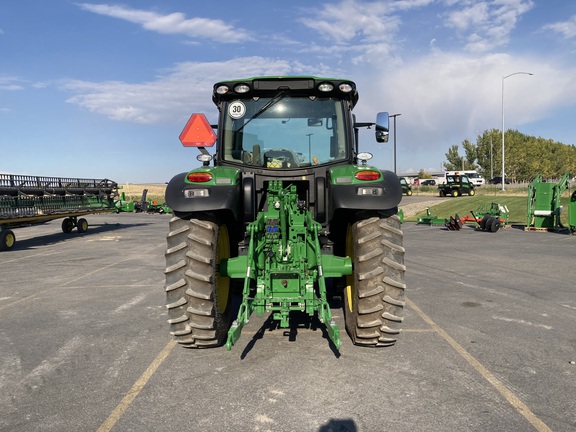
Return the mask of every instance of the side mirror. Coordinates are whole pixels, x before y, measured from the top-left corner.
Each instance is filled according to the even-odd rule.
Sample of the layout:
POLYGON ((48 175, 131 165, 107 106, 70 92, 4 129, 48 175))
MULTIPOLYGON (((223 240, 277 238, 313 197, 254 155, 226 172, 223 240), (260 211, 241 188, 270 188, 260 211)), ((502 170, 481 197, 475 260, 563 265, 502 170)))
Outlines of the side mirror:
POLYGON ((379 112, 377 116, 375 127, 375 133, 376 141, 380 143, 384 142, 388 142, 389 130, 389 116, 387 112, 379 112))

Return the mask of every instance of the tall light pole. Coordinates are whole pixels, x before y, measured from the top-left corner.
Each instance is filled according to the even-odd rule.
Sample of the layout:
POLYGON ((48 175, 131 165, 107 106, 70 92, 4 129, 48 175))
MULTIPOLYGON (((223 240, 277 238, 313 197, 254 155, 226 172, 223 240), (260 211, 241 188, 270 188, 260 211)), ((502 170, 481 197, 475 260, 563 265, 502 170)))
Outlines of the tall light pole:
POLYGON ((402 115, 400 114, 396 114, 388 116, 391 117, 394 119, 394 173, 397 174, 397 161, 396 142, 396 117, 402 115))
POLYGON ((520 74, 533 75, 532 73, 524 72, 516 72, 502 77, 502 176, 501 174, 502 180, 502 186, 501 190, 504 191, 505 189, 505 145, 504 114, 504 80, 509 77, 520 74))
MULTIPOLYGON (((492 130, 490 130, 490 169, 491 167, 490 174, 490 179, 492 179, 494 178, 493 171, 493 145, 492 130)), ((476 131, 477 134, 480 134, 480 131, 476 131)), ((482 138, 484 138, 484 133, 482 133, 482 138)))
POLYGON ((492 133, 490 133, 490 147, 491 145, 490 152, 491 170, 491 175, 490 179, 492 179, 494 178, 493 171, 493 142, 492 133))
POLYGON ((308 135, 308 144, 309 154, 309 158, 308 162, 311 164, 312 164, 311 149, 311 136, 313 135, 311 132, 310 134, 306 134, 307 137, 308 135))

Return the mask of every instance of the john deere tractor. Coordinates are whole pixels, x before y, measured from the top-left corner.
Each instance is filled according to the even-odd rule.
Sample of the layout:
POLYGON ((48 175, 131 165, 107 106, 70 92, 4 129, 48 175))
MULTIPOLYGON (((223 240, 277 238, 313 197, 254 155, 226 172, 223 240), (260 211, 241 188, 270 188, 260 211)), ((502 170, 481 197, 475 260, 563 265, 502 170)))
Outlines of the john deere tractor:
POLYGON ((356 85, 351 80, 313 77, 261 77, 221 82, 214 84, 212 98, 219 112, 218 125, 210 125, 204 114, 193 114, 179 137, 184 146, 198 147, 200 167, 177 175, 168 183, 165 202, 173 211, 167 238, 165 285, 171 335, 184 347, 199 348, 225 345, 230 350, 253 313, 268 313, 279 328, 290 327, 295 314, 316 318, 325 326, 327 335, 338 350, 341 345, 340 331, 333 318, 328 300, 332 294, 342 296, 346 330, 355 344, 376 347, 393 345, 397 339, 403 317, 405 282, 403 235, 397 212, 403 194, 399 179, 393 172, 381 170, 367 164, 372 155, 358 150, 358 129, 374 126, 376 142, 388 141, 388 113, 378 113, 375 123, 358 123, 352 111, 358 100, 356 85), (236 286, 243 296, 232 314, 232 286, 236 286))

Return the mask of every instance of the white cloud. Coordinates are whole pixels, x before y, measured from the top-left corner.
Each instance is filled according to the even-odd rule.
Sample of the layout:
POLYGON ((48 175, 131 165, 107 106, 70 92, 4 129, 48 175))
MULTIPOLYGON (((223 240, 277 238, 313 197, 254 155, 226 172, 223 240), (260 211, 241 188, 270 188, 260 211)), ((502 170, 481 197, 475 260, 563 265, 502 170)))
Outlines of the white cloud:
POLYGON ((403 114, 398 119, 398 136, 404 161, 402 171, 430 166, 430 155, 436 155, 438 162, 451 145, 460 145, 464 138, 474 139, 477 130, 501 129, 501 92, 502 76, 519 71, 532 72, 533 76, 517 76, 506 79, 505 95, 506 111, 506 128, 521 129, 523 125, 550 117, 553 110, 563 107, 572 107, 576 98, 576 69, 571 69, 549 60, 542 62, 540 58, 502 54, 472 55, 436 52, 413 61, 405 62, 401 68, 392 68, 384 73, 369 68, 356 77, 359 84, 360 99, 356 114, 361 121, 370 121, 379 110, 403 114))
MULTIPOLYGON (((364 2, 359 0, 343 0, 337 3, 326 3, 318 8, 308 10, 306 18, 302 18, 300 22, 319 33, 322 38, 332 43, 331 50, 352 55, 353 62, 358 63, 367 59, 374 59, 376 55, 389 57, 401 52, 409 40, 417 37, 418 29, 409 29, 412 34, 403 32, 404 20, 409 20, 407 13, 414 14, 420 11, 424 13, 426 8, 438 3, 430 0, 364 2)), ((454 30, 458 39, 462 41, 464 51, 476 53, 486 53, 507 45, 511 34, 515 30, 519 18, 534 7, 533 0, 488 0, 484 1, 468 0, 444 0, 445 9, 440 14, 445 28, 454 30)), ((434 31, 431 26, 427 31, 434 31)), ((440 36, 434 33, 433 37, 440 36)))
POLYGON ((315 30, 327 39, 340 43, 349 43, 356 39, 365 42, 383 41, 390 40, 398 32, 400 24, 399 17, 393 14, 394 9, 414 7, 428 1, 402 1, 395 5, 389 2, 376 2, 372 3, 353 0, 343 0, 338 5, 326 4, 320 9, 313 9, 308 12, 309 18, 304 18, 300 20, 306 26, 315 30))
POLYGON ((5 91, 14 91, 21 90, 24 88, 21 84, 21 80, 17 78, 8 76, 0 76, 0 91, 4 90, 5 91))
POLYGON ((566 21, 558 22, 543 26, 543 30, 551 30, 560 34, 566 39, 570 39, 576 37, 576 14, 571 17, 566 21))
POLYGON ((317 43, 308 44, 302 48, 302 52, 323 54, 332 56, 337 59, 345 59, 356 65, 364 62, 377 63, 384 60, 389 63, 398 61, 395 55, 401 48, 403 39, 399 37, 402 24, 400 12, 424 7, 434 3, 434 0, 424 0, 380 1, 370 2, 355 0, 343 0, 337 3, 325 3, 322 7, 309 9, 306 14, 306 18, 298 20, 305 26, 319 33, 321 37, 329 42, 328 46, 322 46, 317 43))
MULTIPOLYGON (((215 120, 216 111, 211 101, 212 86, 217 80, 263 75, 305 74, 347 76, 359 84, 360 100, 356 113, 360 121, 371 121, 378 110, 403 114, 398 119, 399 137, 404 155, 409 155, 410 165, 402 164, 402 171, 437 165, 450 145, 458 145, 466 138, 474 139, 476 131, 501 127, 501 76, 522 70, 534 73, 532 77, 514 77, 506 80, 507 128, 521 128, 523 124, 544 119, 560 107, 572 107, 576 96, 576 71, 553 59, 492 51, 506 45, 521 16, 533 7, 533 2, 524 0, 466 1, 445 0, 451 8, 444 16, 444 33, 448 27, 461 36, 463 50, 443 51, 439 45, 448 38, 439 29, 424 40, 423 48, 429 52, 413 58, 398 48, 404 41, 401 12, 430 5, 430 0, 366 2, 346 0, 307 12, 307 18, 301 22, 319 33, 330 42, 320 46, 320 41, 286 41, 303 47, 293 58, 306 59, 296 63, 291 57, 281 60, 262 57, 237 58, 223 62, 186 62, 164 71, 154 80, 142 83, 69 81, 63 87, 72 94, 68 102, 115 120, 145 124, 161 123, 182 124, 192 112, 205 112, 215 120)), ((156 21, 157 29, 166 25, 164 21, 156 21)))
POLYGON ((67 101, 117 121, 145 124, 183 124, 192 112, 205 112, 213 122, 216 118, 216 110, 211 100, 212 85, 219 80, 264 75, 310 74, 347 76, 356 81, 359 87, 360 99, 356 112, 359 121, 373 121, 376 111, 386 111, 403 114, 398 119, 399 135, 403 155, 409 154, 410 165, 404 164, 401 170, 418 169, 434 164, 429 155, 442 156, 451 145, 459 145, 464 138, 473 138, 477 130, 500 128, 501 114, 501 77, 520 70, 531 72, 534 76, 512 77, 506 81, 507 128, 519 128, 523 125, 549 116, 553 109, 572 106, 576 96, 576 71, 550 61, 543 62, 536 58, 503 54, 471 55, 435 51, 416 60, 406 60, 401 67, 375 68, 359 68, 351 64, 338 71, 325 65, 310 66, 288 60, 277 60, 260 57, 239 58, 223 62, 193 62, 181 63, 159 75, 156 80, 142 83, 69 81, 62 88, 74 94, 67 101))
POLYGON ((163 15, 159 13, 129 8, 121 5, 97 4, 91 4, 83 3, 78 5, 83 9, 90 12, 115 18, 141 25, 144 29, 164 34, 181 34, 189 37, 211 39, 219 42, 230 43, 237 43, 246 41, 252 39, 246 30, 234 27, 221 20, 202 18, 199 17, 187 19, 183 13, 172 13, 163 15))
POLYGON ((234 79, 252 76, 271 75, 300 74, 309 73, 310 69, 297 62, 267 59, 260 57, 234 59, 223 62, 188 62, 179 64, 165 72, 154 81, 137 84, 117 81, 109 81, 100 83, 74 80, 66 82, 62 85, 62 89, 75 94, 67 101, 96 113, 104 115, 114 120, 145 124, 181 122, 193 112, 213 112, 215 108, 211 100, 212 86, 217 80, 234 79), (229 75, 233 70, 234 76, 229 75))
POLYGON ((449 2, 448 6, 455 6, 459 9, 446 12, 445 27, 454 28, 466 41, 465 47, 468 51, 478 53, 489 52, 495 48, 504 46, 508 43, 510 34, 516 27, 518 19, 533 8, 534 4, 532 0, 495 0, 491 1, 477 2, 466 1, 462 3, 458 2, 449 2))
POLYGON ((488 18, 488 4, 484 1, 479 3, 473 4, 468 7, 455 11, 449 13, 446 20, 446 25, 461 31, 465 31, 474 26, 477 26, 486 22, 488 18))

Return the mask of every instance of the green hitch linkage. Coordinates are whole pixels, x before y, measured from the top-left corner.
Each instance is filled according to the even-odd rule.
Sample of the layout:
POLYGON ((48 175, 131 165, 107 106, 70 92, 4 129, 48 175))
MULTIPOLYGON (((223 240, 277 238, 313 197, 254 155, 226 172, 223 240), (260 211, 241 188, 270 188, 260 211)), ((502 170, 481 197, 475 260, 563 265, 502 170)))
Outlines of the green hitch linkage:
POLYGON ((239 309, 238 315, 236 320, 234 320, 229 330, 226 344, 226 348, 229 352, 232 347, 240 338, 242 329, 246 323, 248 323, 250 315, 253 311, 253 300, 249 299, 250 291, 250 285, 253 269, 255 267, 254 258, 254 237, 258 219, 247 226, 247 229, 250 234, 250 238, 247 255, 247 269, 244 281, 243 290, 242 302, 239 309))
POLYGON ((324 274, 323 272, 321 248, 319 240, 319 229, 321 225, 315 221, 314 222, 309 214, 309 223, 311 223, 315 247, 314 248, 318 269, 318 283, 320 298, 320 306, 318 310, 319 320, 325 325, 328 335, 335 346, 339 350, 341 346, 340 331, 333 318, 331 312, 327 299, 327 293, 324 274))

